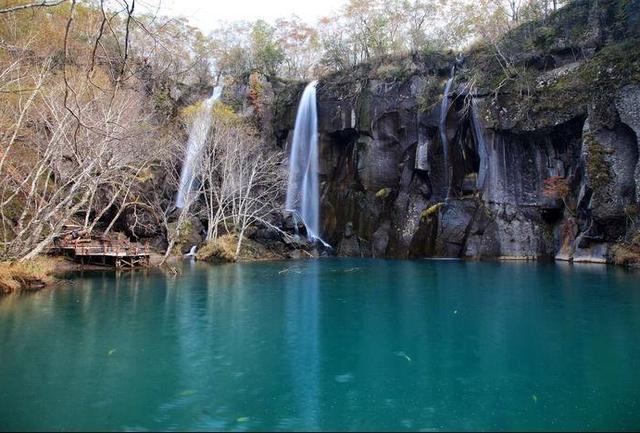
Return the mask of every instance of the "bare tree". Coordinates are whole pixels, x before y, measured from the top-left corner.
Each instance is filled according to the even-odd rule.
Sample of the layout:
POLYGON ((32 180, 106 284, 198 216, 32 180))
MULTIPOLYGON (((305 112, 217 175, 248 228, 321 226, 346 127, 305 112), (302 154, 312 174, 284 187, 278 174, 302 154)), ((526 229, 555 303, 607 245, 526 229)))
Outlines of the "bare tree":
MULTIPOLYGON (((72 1, 65 22, 60 22, 64 9, 53 16, 64 30, 62 72, 51 56, 35 60, 31 44, 48 44, 47 36, 35 25, 25 34, 17 29, 21 23, 18 13, 8 13, 0 17, 4 26, 2 44, 11 44, 0 59, 0 97, 3 101, 0 119, 9 126, 0 133, 0 174, 5 180, 0 187, 1 257, 5 259, 32 259, 46 249, 66 224, 77 223, 90 233, 99 223, 107 223, 107 233, 129 201, 134 200, 134 186, 140 173, 145 170, 157 155, 155 135, 157 131, 150 116, 151 110, 139 96, 140 83, 132 74, 125 74, 128 56, 127 49, 134 4, 127 5, 123 27, 117 31, 112 24, 109 40, 125 46, 117 69, 97 68, 96 53, 109 53, 105 47, 105 10, 101 1, 100 10, 95 10, 82 30, 74 28, 74 12, 77 1, 72 1), (79 44, 78 40, 92 40, 94 44, 79 44), (104 221, 105 216, 116 208, 109 221, 104 221)), ((41 6, 55 6, 51 1, 41 6)))
POLYGON ((200 161, 198 172, 201 177, 201 187, 204 215, 208 221, 207 241, 213 240, 222 234, 233 233, 238 237, 235 254, 238 257, 248 227, 256 223, 276 229, 268 217, 281 206, 281 195, 285 185, 285 179, 281 168, 284 159, 282 153, 267 149, 255 130, 244 121, 223 108, 214 110, 212 127, 200 161))

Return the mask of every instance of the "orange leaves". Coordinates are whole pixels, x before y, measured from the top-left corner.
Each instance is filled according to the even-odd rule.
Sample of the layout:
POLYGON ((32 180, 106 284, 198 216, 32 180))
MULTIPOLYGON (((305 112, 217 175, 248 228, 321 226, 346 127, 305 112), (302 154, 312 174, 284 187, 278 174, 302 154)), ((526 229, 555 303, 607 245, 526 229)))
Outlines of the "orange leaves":
POLYGON ((559 176, 553 176, 544 180, 543 193, 546 196, 553 199, 559 199, 566 200, 570 193, 570 188, 567 179, 559 176))
POLYGON ((262 112, 263 106, 262 95, 263 85, 260 78, 260 74, 254 71, 249 77, 249 99, 251 103, 256 109, 258 112, 262 112))

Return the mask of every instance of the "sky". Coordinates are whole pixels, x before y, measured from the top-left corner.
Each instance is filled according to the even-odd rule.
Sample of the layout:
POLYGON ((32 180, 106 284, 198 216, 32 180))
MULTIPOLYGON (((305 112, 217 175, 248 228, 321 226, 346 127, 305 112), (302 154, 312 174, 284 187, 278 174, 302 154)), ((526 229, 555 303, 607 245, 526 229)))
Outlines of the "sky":
POLYGON ((154 12, 159 9, 160 14, 174 17, 183 16, 187 18, 192 25, 196 26, 206 33, 214 29, 220 21, 254 20, 259 19, 272 23, 278 18, 296 15, 305 21, 311 24, 315 23, 318 18, 325 16, 338 9, 344 4, 346 0, 143 0, 138 3, 147 11, 154 12))

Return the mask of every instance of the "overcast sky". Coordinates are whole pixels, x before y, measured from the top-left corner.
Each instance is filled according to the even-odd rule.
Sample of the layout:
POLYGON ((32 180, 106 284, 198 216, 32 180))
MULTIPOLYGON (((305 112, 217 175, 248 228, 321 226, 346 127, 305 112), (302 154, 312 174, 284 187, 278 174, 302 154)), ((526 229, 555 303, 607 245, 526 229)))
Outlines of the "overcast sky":
POLYGON ((253 20, 260 19, 273 23, 277 18, 290 16, 295 14, 308 23, 314 23, 317 19, 338 9, 344 4, 345 0, 201 0, 142 0, 138 3, 147 11, 153 11, 159 7, 160 15, 177 16, 185 16, 194 25, 198 27, 206 33, 214 28, 221 21, 253 20))

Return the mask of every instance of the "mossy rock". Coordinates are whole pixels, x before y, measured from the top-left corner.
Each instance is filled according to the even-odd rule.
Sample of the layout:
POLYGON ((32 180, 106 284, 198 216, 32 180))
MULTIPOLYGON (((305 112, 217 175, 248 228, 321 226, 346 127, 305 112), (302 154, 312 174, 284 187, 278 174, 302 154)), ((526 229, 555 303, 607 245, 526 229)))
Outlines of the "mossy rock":
POLYGON ((196 256, 197 260, 212 262, 233 262, 236 260, 235 253, 237 242, 237 238, 232 235, 225 235, 208 242, 197 251, 196 256))
POLYGON ((392 189, 387 187, 385 188, 383 188, 376 192, 375 197, 381 199, 387 198, 392 191, 392 189))
POLYGON ((242 242, 238 256, 235 255, 238 242, 238 237, 234 234, 226 234, 208 242, 196 253, 197 260, 205 261, 213 263, 228 263, 238 261, 246 261, 276 258, 274 254, 263 245, 251 239, 245 237, 242 242))
POLYGON ((535 36, 533 40, 533 46, 541 50, 545 50, 552 46, 555 41, 556 37, 556 30, 552 27, 544 26, 537 29, 535 36))
POLYGON ((174 239, 174 246, 172 252, 174 254, 183 254, 189 252, 192 246, 201 244, 203 239, 201 234, 203 227, 200 221, 194 218, 193 219, 189 219, 183 222, 180 228, 178 230, 178 222, 173 222, 168 225, 168 229, 169 239, 174 239))
POLYGON ((598 190, 603 188, 610 184, 613 180, 610 164, 607 160, 607 152, 604 148, 598 141, 592 133, 586 132, 583 137, 587 151, 586 160, 587 173, 588 173, 591 185, 594 190, 598 190))
POLYGON ((420 86, 417 93, 416 100, 418 107, 421 112, 430 112, 442 99, 443 90, 446 83, 446 79, 441 78, 434 76, 427 76, 420 86))
POLYGON ((401 59, 382 59, 379 65, 371 73, 370 78, 383 80, 389 82, 395 81, 398 82, 404 82, 410 77, 417 73, 417 66, 412 61, 412 59, 406 57, 401 59))
POLYGON ((436 215, 444 205, 444 203, 440 202, 431 206, 424 210, 421 214, 421 220, 425 221, 430 219, 436 215))

